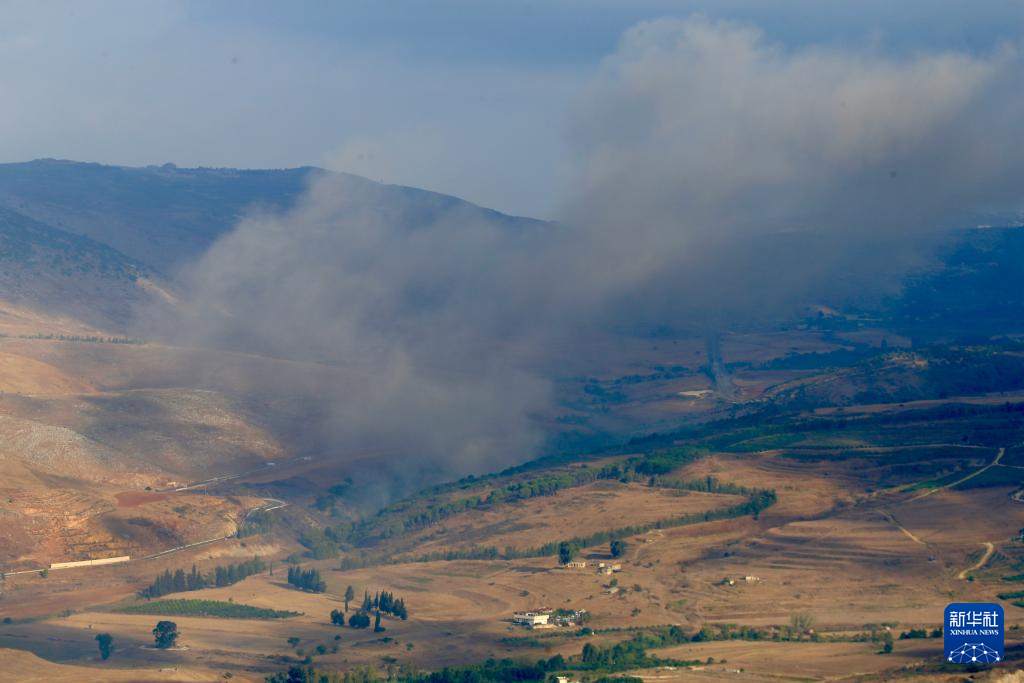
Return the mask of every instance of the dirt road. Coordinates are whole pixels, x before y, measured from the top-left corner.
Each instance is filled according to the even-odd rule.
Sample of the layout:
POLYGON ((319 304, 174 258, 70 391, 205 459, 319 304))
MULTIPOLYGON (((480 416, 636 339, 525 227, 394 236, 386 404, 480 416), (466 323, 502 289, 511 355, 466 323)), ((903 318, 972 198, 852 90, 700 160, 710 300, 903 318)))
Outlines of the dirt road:
POLYGON ((941 491, 951 488, 976 477, 994 466, 998 465, 1006 451, 1005 447, 999 449, 997 454, 991 463, 982 467, 976 471, 958 480, 940 487, 929 489, 914 497, 909 502, 915 501, 941 491))
POLYGON ((986 550, 982 557, 972 566, 963 570, 959 573, 957 578, 963 580, 967 579, 970 573, 981 569, 990 559, 994 551, 995 547, 993 543, 989 542, 984 542, 983 545, 985 546, 986 550))

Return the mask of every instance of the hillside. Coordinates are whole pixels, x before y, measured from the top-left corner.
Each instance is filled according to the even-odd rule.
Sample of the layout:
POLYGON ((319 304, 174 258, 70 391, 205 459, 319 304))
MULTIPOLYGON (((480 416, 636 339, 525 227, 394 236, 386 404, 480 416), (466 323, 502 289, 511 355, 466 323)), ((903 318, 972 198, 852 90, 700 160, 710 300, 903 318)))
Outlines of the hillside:
MULTIPOLYGON (((176 616, 187 650, 165 654, 165 661, 186 670, 210 665, 241 676, 280 671, 308 656, 318 669, 466 666, 505 656, 523 664, 519 680, 544 681, 534 663, 582 677, 630 673, 663 681, 732 679, 741 668, 743 680, 835 681, 854 667, 863 675, 889 681, 912 669, 920 681, 945 681, 942 666, 934 662, 936 616, 948 601, 1001 601, 1007 612, 1008 667, 1021 664, 1020 609, 1015 602, 1024 559, 1018 533, 1024 514, 1012 500, 1024 484, 1019 468, 1020 449, 1005 448, 1024 439, 1024 406, 1019 395, 989 404, 950 400, 937 405, 850 406, 842 413, 781 415, 718 421, 665 436, 661 446, 577 458, 562 464, 539 461, 521 469, 440 485, 404 500, 355 526, 328 517, 319 537, 306 527, 301 546, 287 540, 295 525, 312 523, 309 513, 275 512, 275 527, 219 546, 136 567, 8 577, 7 607, 16 619, 0 631, 0 645, 17 642, 69 664, 96 650, 91 638, 97 628, 128 644, 144 643, 155 619, 132 594, 164 568, 206 571, 256 552, 295 553, 302 568, 319 570, 326 592, 301 591, 285 583, 281 564, 233 584, 174 594, 169 599, 195 599, 301 613, 287 619, 238 621, 225 615, 176 616), (408 620, 385 614, 383 634, 330 624, 329 613, 341 609, 348 585, 360 603, 364 592, 392 591, 410 607, 408 620), (582 621, 566 626, 530 629, 511 624, 512 612, 543 607, 582 621), (38 620, 24 618, 47 609, 30 602, 44 590, 62 595, 83 612, 38 620), (560 566, 560 542, 572 545, 579 567, 560 566), (60 637, 66 650, 55 655, 46 643, 60 637), (895 643, 891 655, 882 651, 889 630, 895 643), (333 542, 333 555, 312 556, 333 542)), ((117 665, 143 666, 147 656, 133 646, 118 656, 117 665)), ((162 505, 186 504, 188 494, 169 494, 162 505)))
MULTIPOLYGON (((322 670, 473 665, 498 656, 531 663, 551 657, 582 679, 629 672, 667 682, 726 678, 832 680, 851 668, 885 680, 903 667, 921 667, 937 643, 928 637, 898 641, 893 657, 879 657, 885 630, 931 629, 939 604, 953 597, 1003 600, 1015 624, 1017 608, 1003 584, 1024 571, 1024 552, 1014 537, 1021 527, 1024 355, 1018 334, 1020 229, 965 230, 930 266, 910 276, 903 293, 869 309, 818 301, 798 317, 699 335, 683 324, 640 330, 597 330, 556 353, 554 405, 531 416, 547 436, 542 453, 516 454, 518 466, 492 459, 494 473, 419 465, 416 441, 385 453, 318 430, 325 423, 353 418, 338 394, 363 390, 343 364, 129 337, 136 311, 160 317, 178 305, 176 274, 251 211, 282 211, 294 206, 319 169, 268 170, 125 168, 51 160, 0 166, 0 564, 2 587, 0 646, 26 649, 55 662, 54 675, 94 672, 95 630, 109 631, 125 646, 115 663, 144 673, 155 655, 145 649, 155 617, 131 606, 163 570, 208 572, 261 555, 267 571, 182 597, 302 613, 287 619, 231 622, 214 614, 178 616, 187 650, 158 655, 183 677, 257 679, 309 658, 322 670), (384 617, 384 634, 337 627, 328 619, 350 584, 358 592, 393 591, 409 601, 411 618, 384 617), (510 624, 511 612, 540 607, 587 612, 583 624, 533 632, 510 624), (286 564, 320 571, 326 592, 299 591, 285 582, 286 564), (38 572, 50 563, 131 555, 128 564, 38 572), (989 322, 983 339, 964 339, 956 312, 989 322), (587 567, 561 567, 563 546, 587 567), (583 646, 597 648, 602 663, 583 662, 583 646)), ((454 208, 513 229, 528 223, 447 196, 340 175, 354 200, 341 215, 379 215, 411 230, 454 208)), ((924 665, 921 680, 941 679, 942 672, 924 665)), ((409 419, 387 406, 383 420, 409 419)))
MULTIPOLYGON (((263 211, 280 212, 293 207, 314 179, 328 172, 314 167, 271 170, 184 168, 168 165, 136 168, 47 159, 15 164, 0 164, 0 205, 65 231, 80 234, 107 245, 170 277, 178 268, 202 254, 217 238, 231 230, 246 214, 263 211)), ((407 187, 384 185, 351 174, 334 174, 347 189, 360 196, 360 210, 397 212, 400 220, 428 223, 437 214, 458 206, 489 220, 514 224, 524 220, 475 206, 457 198, 407 187)))
MULTIPOLYGON (((151 275, 146 267, 109 246, 85 236, 54 228, 9 209, 0 207, 0 306, 8 310, 28 309, 50 317, 57 316, 100 330, 122 330, 127 326, 136 307, 152 305, 157 301, 151 275)), ((47 333, 53 330, 36 328, 33 333, 47 333)))
POLYGON ((845 366, 840 364, 814 371, 804 377, 783 382, 766 390, 764 399, 791 408, 807 408, 874 403, 882 404, 946 398, 950 396, 993 394, 1024 390, 1024 347, 1017 341, 1001 340, 997 343, 968 346, 951 345, 926 347, 887 353, 879 349, 869 358, 845 366))

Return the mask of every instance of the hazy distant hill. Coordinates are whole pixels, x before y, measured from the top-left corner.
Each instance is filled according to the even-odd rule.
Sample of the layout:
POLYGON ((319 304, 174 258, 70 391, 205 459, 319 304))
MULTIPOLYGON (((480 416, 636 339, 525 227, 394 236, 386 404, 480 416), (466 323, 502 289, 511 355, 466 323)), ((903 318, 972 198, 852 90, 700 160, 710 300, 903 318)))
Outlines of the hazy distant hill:
POLYGON ((934 271, 916 274, 906 280, 904 294, 890 305, 890 323, 906 331, 911 335, 924 339, 947 336, 964 340, 981 340, 993 335, 1024 332, 1024 227, 980 228, 966 231, 955 241, 949 243, 939 255, 943 268, 934 271))
MULTIPOLYGON (((281 211, 293 207, 312 179, 328 171, 311 167, 278 170, 186 169, 170 165, 136 168, 47 159, 22 163, 0 164, 0 204, 51 226, 90 237, 169 275, 179 266, 202 253, 217 238, 234 227, 251 210, 281 211)), ((413 188, 381 184, 350 174, 337 174, 350 188, 360 190, 367 209, 386 208, 412 224, 433 219, 439 213, 459 206, 492 221, 514 223, 525 220, 475 206, 457 198, 413 188)))
POLYGON ((278 171, 180 170, 172 166, 132 168, 53 160, 38 160, 33 162, 0 165, 0 204, 55 227, 89 236, 155 268, 167 272, 186 259, 200 253, 218 236, 230 228, 249 207, 257 204, 276 209, 291 206, 302 191, 313 168, 278 171))
POLYGON ((19 306, 27 306, 53 314, 65 315, 101 329, 119 328, 125 323, 133 305, 144 302, 152 295, 146 287, 148 273, 146 267, 113 248, 87 237, 51 227, 9 209, 0 207, 0 299, 19 306))
MULTIPOLYGON (((162 286, 172 286, 176 269, 201 255, 215 241, 253 211, 282 211, 294 207, 314 179, 330 172, 314 167, 275 170, 185 169, 170 164, 138 168, 48 159, 0 165, 0 227, 5 271, 0 279, 0 299, 36 300, 94 324, 125 321, 131 312, 127 304, 147 295, 135 280, 144 273, 162 286), (67 285, 78 280, 89 284, 76 288, 67 285)), ((1024 274, 1024 228, 967 229, 951 240, 932 267, 909 276, 904 294, 886 302, 865 302, 871 313, 880 313, 887 323, 912 335, 930 339, 960 336, 967 320, 972 331, 988 334, 1020 331, 1024 305, 1019 284, 1024 274)), ((408 187, 382 184, 349 174, 334 174, 341 191, 350 192, 353 216, 379 215, 404 226, 428 225, 446 212, 457 209, 462 216, 513 226, 535 223, 533 219, 508 216, 450 196, 408 187)), ((789 249, 793 235, 781 234, 766 240, 757 250, 760 254, 789 249)), ((842 274, 852 284, 873 279, 868 263, 863 272, 842 274)))
POLYGON ((9 209, 0 207, 0 258, 9 264, 17 263, 27 268, 44 267, 54 268, 67 276, 78 274, 91 274, 109 278, 134 280, 145 268, 115 249, 85 236, 54 228, 9 209))

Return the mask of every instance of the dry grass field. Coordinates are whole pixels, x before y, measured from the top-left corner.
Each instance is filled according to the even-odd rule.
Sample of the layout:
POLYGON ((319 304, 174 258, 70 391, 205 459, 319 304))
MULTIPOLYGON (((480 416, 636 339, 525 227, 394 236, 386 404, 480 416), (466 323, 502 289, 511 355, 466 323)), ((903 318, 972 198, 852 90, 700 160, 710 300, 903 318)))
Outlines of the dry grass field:
MULTIPOLYGON (((593 563, 611 560, 608 543, 582 549, 587 569, 562 569, 555 557, 413 562, 341 571, 340 559, 381 558, 400 548, 403 557, 487 547, 527 549, 573 537, 730 508, 747 496, 650 486, 647 478, 603 480, 537 497, 462 511, 422 528, 343 549, 342 558, 299 561, 322 571, 327 593, 304 593, 285 583, 286 557, 306 551, 295 540, 302 529, 347 522, 311 508, 312 493, 295 497, 268 535, 226 540, 127 565, 10 575, 0 586, 0 649, 0 664, 25 680, 218 680, 257 680, 311 656, 317 668, 337 671, 404 664, 427 669, 504 657, 521 660, 578 655, 585 644, 609 645, 663 626, 677 625, 689 633, 730 624, 772 632, 788 628, 795 615, 807 615, 826 642, 725 641, 693 642, 653 651, 657 656, 714 662, 698 669, 662 667, 635 672, 648 681, 700 680, 777 681, 889 680, 933 661, 939 640, 897 640, 892 655, 878 655, 879 643, 849 641, 872 629, 934 628, 946 602, 991 599, 1017 586, 1002 577, 1024 573, 1024 505, 1010 498, 1019 485, 995 479, 979 487, 942 486, 986 467, 1005 444, 996 436, 926 422, 791 434, 756 430, 662 477, 665 483, 714 481, 776 492, 777 502, 758 514, 659 528, 630 536, 619 574, 599 575, 593 563), (117 613, 161 571, 237 563, 256 554, 274 561, 274 574, 262 573, 226 587, 166 596, 220 601, 303 613, 292 618, 267 620, 180 616, 181 650, 147 650, 156 616, 117 613), (385 616, 383 633, 333 626, 328 616, 350 584, 358 596, 386 589, 405 599, 411 615, 407 621, 385 616), (513 611, 541 607, 587 610, 589 634, 570 628, 528 631, 509 622, 513 611), (95 634, 111 632, 118 647, 110 663, 97 662, 95 634)), ((345 456, 329 464, 287 456, 278 426, 256 416, 247 397, 273 387, 274 369, 286 361, 137 344, 124 345, 11 338, 0 339, 0 451, 5 477, 0 486, 0 554, 4 570, 41 567, 50 561, 151 552, 234 533, 244 516, 276 491, 321 490, 345 477, 345 456), (144 490, 252 469, 242 480, 191 491, 144 490), (187 389, 173 383, 178 364, 202 369, 187 389), (238 383, 247 373, 262 377, 258 383, 238 383)), ((610 420, 670 421, 684 412, 723 417, 730 408, 716 397, 682 397, 679 392, 706 389, 703 339, 680 343, 658 340, 616 351, 639 359, 594 376, 623 395, 610 420), (646 380, 653 362, 668 370, 646 380)), ((809 333, 736 336, 723 344, 730 356, 756 365, 794 353, 828 352, 842 345, 809 333)), ((808 411, 800 419, 883 418, 942 408, 947 400, 808 411)), ((801 373, 750 368, 733 375, 741 397, 751 398, 801 373)), ((608 340, 599 340, 577 360, 581 367, 607 353, 608 340)), ((457 487, 436 497, 439 504, 487 490, 487 484, 469 491, 457 487)), ((964 400, 964 405, 989 409, 1013 399, 992 396, 964 400)), ((331 382, 330 369, 300 364, 315 382, 331 382)), ((1024 622, 1024 610, 1003 599, 1009 625, 1024 622)), ((572 463, 522 475, 565 474, 579 465, 572 463)), ((591 460, 596 468, 637 454, 619 453, 591 460)), ((988 475, 1010 475, 1016 452, 988 475)), ((945 674, 927 669, 920 680, 941 680, 945 674)), ((867 334, 860 342, 879 343, 882 336, 867 334)))
POLYGON ((557 496, 535 498, 492 510, 457 516, 428 529, 419 536, 418 551, 424 553, 459 546, 485 545, 499 547, 531 548, 569 537, 585 536, 601 530, 648 523, 678 515, 717 509, 740 502, 742 496, 658 489, 649 491, 639 484, 622 485, 608 482, 596 482, 588 485, 565 491, 557 496))
MULTIPOLYGON (((53 681, 107 681, 111 683, 208 682, 225 680, 222 672, 172 666, 157 666, 125 668, 110 666, 80 666, 55 664, 23 651, 7 649, 0 649, 0 660, 3 664, 4 676, 22 683, 49 683, 53 681)), ((254 682, 262 679, 243 676, 231 679, 243 683, 254 682)))
MULTIPOLYGON (((756 520, 747 517, 651 531, 630 539, 621 574, 603 577, 590 568, 577 570, 559 568, 554 558, 413 563, 338 572, 335 559, 304 564, 321 569, 329 586, 325 595, 300 592, 282 581, 283 566, 229 587, 182 595, 304 613, 290 619, 259 621, 190 617, 176 618, 186 650, 161 654, 169 665, 198 671, 271 672, 312 652, 320 668, 335 669, 403 663, 432 668, 498 657, 529 658, 577 654, 585 642, 608 643, 622 638, 614 629, 680 625, 693 631, 708 623, 784 628, 795 614, 809 614, 819 634, 848 635, 889 623, 895 632, 913 627, 934 628, 947 601, 991 601, 1008 585, 999 580, 1014 561, 1015 533, 1024 523, 1024 506, 1010 502, 1006 487, 942 491, 915 500, 915 491, 868 495, 851 461, 803 464, 773 453, 739 455, 722 453, 693 463, 673 476, 687 479, 709 475, 744 485, 775 487, 779 501, 756 520), (364 591, 390 590, 405 599, 412 615, 408 622, 386 617, 384 634, 331 626, 328 616, 350 584, 360 600, 364 591), (530 633, 508 623, 512 612, 541 606, 588 610, 595 635, 581 639, 566 629, 530 633), (958 578, 962 570, 977 563, 980 539, 995 544, 994 561, 976 571, 973 582, 958 578)), ((833 680, 886 674, 933 660, 938 640, 896 641, 894 655, 880 655, 878 643, 717 641, 688 644, 658 651, 659 656, 716 661, 700 669, 639 671, 646 680, 833 680)), ((543 539, 589 532, 600 519, 610 526, 659 518, 669 513, 714 508, 724 496, 654 490, 636 484, 598 483, 484 512, 459 513, 439 526, 469 543, 509 544, 520 538, 543 539)), ((155 617, 111 613, 101 607, 57 618, 0 627, 0 646, 20 639, 34 644, 59 637, 64 661, 92 657, 95 632, 107 631, 132 648, 116 655, 121 666, 152 662, 150 651, 137 649, 148 640, 155 617)), ((134 506, 163 505, 171 500, 134 495, 121 498, 134 506)), ((1009 625, 1023 621, 1024 611, 1004 601, 1009 625)), ((74 599, 84 607, 98 596, 80 589, 74 599)), ((606 546, 587 549, 583 556, 608 557, 606 546)), ((108 568, 111 583, 125 569, 108 568)), ((187 564, 186 556, 167 566, 187 564)))

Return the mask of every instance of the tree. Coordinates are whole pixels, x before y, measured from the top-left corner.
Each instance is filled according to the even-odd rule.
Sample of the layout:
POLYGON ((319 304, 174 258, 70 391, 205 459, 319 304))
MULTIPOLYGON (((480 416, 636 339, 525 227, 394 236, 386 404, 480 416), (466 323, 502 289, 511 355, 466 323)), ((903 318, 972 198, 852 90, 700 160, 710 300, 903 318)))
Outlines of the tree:
POLYGON ((882 654, 890 654, 893 652, 894 644, 894 640, 891 631, 886 630, 882 637, 883 645, 882 654))
POLYGON ((172 582, 173 592, 183 592, 187 590, 187 582, 185 572, 181 569, 177 569, 173 576, 172 582))
POLYGON ((349 617, 349 626, 353 628, 360 629, 368 628, 370 625, 370 620, 368 615, 363 612, 359 612, 349 617))
POLYGON ((380 611, 377 611, 375 616, 374 627, 374 632, 382 632, 386 629, 381 625, 381 615, 380 611))
POLYGON ((349 603, 354 599, 355 595, 353 586, 348 585, 344 594, 344 610, 346 614, 349 608, 349 603))
POLYGON ((99 633, 95 638, 98 644, 101 659, 105 661, 109 658, 113 650, 113 636, 107 633, 99 633))
POLYGON ((793 630, 800 634, 807 632, 813 628, 815 621, 812 615, 804 613, 799 613, 791 616, 791 620, 790 620, 793 630))
POLYGON ((627 546, 626 541, 619 539, 611 541, 610 547, 611 555, 616 558, 623 556, 626 552, 627 546))
POLYGON ((344 613, 337 610, 332 610, 330 614, 331 623, 335 625, 342 626, 344 625, 344 613))
POLYGON ((580 549, 574 542, 564 541, 559 543, 558 550, 559 560, 561 564, 566 564, 572 561, 580 549))
POLYGON ((155 639, 156 647, 163 649, 173 647, 178 637, 177 627, 176 623, 169 621, 160 621, 152 631, 155 639))

